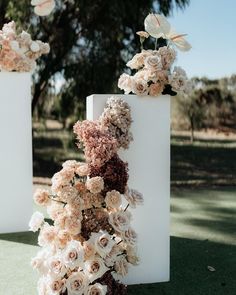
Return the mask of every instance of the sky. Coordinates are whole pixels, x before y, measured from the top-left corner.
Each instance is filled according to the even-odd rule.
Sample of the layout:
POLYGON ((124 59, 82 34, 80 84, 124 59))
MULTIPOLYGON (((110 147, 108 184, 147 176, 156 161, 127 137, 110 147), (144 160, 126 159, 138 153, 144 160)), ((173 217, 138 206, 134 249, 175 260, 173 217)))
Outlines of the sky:
POLYGON ((188 33, 187 40, 191 43, 192 47, 191 51, 187 52, 182 52, 178 51, 178 55, 177 64, 185 69, 189 77, 198 76, 205 76, 209 78, 219 78, 225 76, 229 76, 234 73, 236 75, 236 0, 190 0, 190 5, 183 11, 178 9, 178 10, 173 11, 173 16, 169 17, 168 20, 178 33, 188 33))

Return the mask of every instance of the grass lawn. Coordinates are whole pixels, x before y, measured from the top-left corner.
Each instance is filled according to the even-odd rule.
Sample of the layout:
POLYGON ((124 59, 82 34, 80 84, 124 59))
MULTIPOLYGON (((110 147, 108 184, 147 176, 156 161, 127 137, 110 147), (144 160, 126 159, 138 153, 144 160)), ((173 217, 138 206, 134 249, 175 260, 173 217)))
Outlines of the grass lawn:
MULTIPOLYGON (((226 295, 232 295, 236 294, 236 250, 235 235, 236 223, 235 217, 236 211, 235 192, 235 188, 209 189, 181 189, 172 189, 171 208, 171 281, 167 283, 131 286, 129 288, 129 295, 226 295), (209 271, 208 266, 214 267, 215 271, 209 271)), ((0 295, 36 295, 36 284, 37 276, 32 270, 29 264, 31 257, 34 256, 38 249, 36 245, 37 241, 37 235, 30 233, 18 233, 14 234, 0 234, 0 295)))

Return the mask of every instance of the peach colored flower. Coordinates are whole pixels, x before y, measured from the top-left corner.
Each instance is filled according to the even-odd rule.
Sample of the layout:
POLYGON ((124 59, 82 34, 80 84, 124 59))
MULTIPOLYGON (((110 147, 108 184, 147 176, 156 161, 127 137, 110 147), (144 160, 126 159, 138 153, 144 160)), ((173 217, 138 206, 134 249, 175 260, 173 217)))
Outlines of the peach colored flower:
POLYGON ((164 89, 164 84, 160 82, 158 82, 151 84, 149 87, 149 95, 152 96, 157 96, 161 95, 161 94, 164 89))
POLYGON ((94 177, 87 179, 86 184, 87 189, 92 193, 96 194, 101 192, 104 188, 104 182, 102 177, 98 176, 94 177))
POLYGON ((50 203, 49 192, 47 190, 43 189, 37 189, 35 192, 34 196, 34 200, 37 205, 46 206, 48 206, 50 203))
POLYGON ((95 283, 97 284, 91 285, 89 286, 87 291, 86 295, 106 295, 107 293, 107 287, 106 285, 102 285, 99 283, 95 283))
POLYGON ((127 275, 128 273, 128 263, 125 257, 124 256, 120 256, 115 263, 115 264, 114 268, 117 273, 118 274, 122 276, 123 277, 127 275))
POLYGON ((123 73, 119 78, 118 83, 118 87, 122 90, 124 90, 125 94, 129 94, 132 90, 132 77, 127 74, 123 73))
POLYGON ((55 239, 57 235, 58 230, 53 226, 51 226, 47 223, 45 223, 42 228, 39 235, 38 240, 39 245, 42 246, 48 245, 52 243, 55 239))
POLYGON ((118 208, 120 207, 122 202, 121 195, 118 191, 114 190, 113 190, 109 192, 107 192, 105 199, 106 204, 108 208, 118 208))
POLYGON ((143 38, 148 38, 149 37, 149 33, 148 33, 144 31, 139 31, 137 32, 136 33, 136 34, 143 38))
POLYGON ((83 244, 84 253, 85 257, 85 260, 92 259, 94 256, 96 252, 95 248, 93 243, 89 241, 85 241, 83 244))

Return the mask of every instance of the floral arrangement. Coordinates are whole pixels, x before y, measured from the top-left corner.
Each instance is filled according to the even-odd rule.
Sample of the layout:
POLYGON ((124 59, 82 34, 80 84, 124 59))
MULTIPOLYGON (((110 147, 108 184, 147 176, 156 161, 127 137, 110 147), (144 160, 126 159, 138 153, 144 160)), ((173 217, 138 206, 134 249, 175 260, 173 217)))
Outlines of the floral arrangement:
POLYGON ((36 66, 36 61, 41 55, 49 53, 50 49, 49 45, 38 40, 32 40, 30 34, 23 30, 19 35, 16 31, 16 26, 14 20, 12 22, 5 24, 0 32, 0 71, 8 71, 25 72, 29 72, 33 70, 36 66))
POLYGON ((119 282, 120 278, 126 275, 130 264, 136 265, 139 261, 136 248, 137 235, 130 225, 132 217, 127 207, 135 208, 143 202, 143 197, 139 192, 127 186, 128 178, 128 164, 122 161, 117 154, 119 148, 128 148, 132 138, 130 127, 132 122, 130 106, 119 97, 112 97, 108 99, 103 113, 97 121, 78 121, 74 126, 74 131, 79 142, 78 146, 83 147, 85 154, 85 163, 70 160, 65 162, 61 170, 53 176, 51 191, 39 189, 34 196, 35 203, 45 207, 52 222, 48 223, 40 212, 34 212, 29 224, 31 230, 35 232, 39 230, 38 243, 42 248, 32 260, 32 267, 38 270, 41 276, 38 282, 38 295, 106 295, 121 295, 126 294, 126 286, 119 282))
POLYGON ((141 52, 135 55, 126 65, 132 70, 137 71, 133 76, 123 73, 120 77, 118 83, 119 88, 125 91, 125 94, 134 93, 138 95, 146 95, 157 96, 161 94, 169 94, 173 96, 180 92, 190 91, 191 85, 187 78, 186 72, 181 68, 176 66, 171 70, 176 59, 177 54, 174 48, 175 47, 182 51, 186 51, 191 48, 190 44, 185 40, 185 34, 176 33, 164 16, 157 14, 149 14, 144 21, 145 31, 136 32, 139 36, 141 45, 141 52), (155 50, 143 50, 143 42, 150 37, 150 36, 155 38, 155 50), (157 44, 163 44, 158 49, 157 44))

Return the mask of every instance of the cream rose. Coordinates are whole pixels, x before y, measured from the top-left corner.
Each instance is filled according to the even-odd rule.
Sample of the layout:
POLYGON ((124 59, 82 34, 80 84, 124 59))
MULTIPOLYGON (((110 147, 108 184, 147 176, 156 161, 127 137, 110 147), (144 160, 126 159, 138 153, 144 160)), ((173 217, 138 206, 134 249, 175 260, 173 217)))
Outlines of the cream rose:
POLYGON ((73 240, 68 243, 66 248, 63 252, 62 254, 64 263, 66 266, 73 270, 74 269, 77 267, 81 266, 84 260, 84 251, 82 246, 80 242, 75 240, 73 240))
POLYGON ((126 251, 127 256, 126 258, 128 262, 134 265, 138 265, 139 263, 139 257, 137 255, 137 251, 135 247, 128 245, 127 244, 126 251))
POLYGON ((48 288, 51 293, 48 294, 58 295, 65 291, 65 280, 64 280, 60 278, 58 278, 48 277, 47 280, 47 284, 48 288))
POLYGON ((142 205, 143 203, 143 197, 141 193, 134 189, 131 189, 127 188, 124 195, 129 204, 131 208, 136 208, 137 205, 142 205))
POLYGON ((79 271, 78 272, 72 273, 67 280, 66 285, 68 292, 69 295, 80 295, 85 294, 85 292, 89 284, 89 283, 86 277, 83 272, 79 271))
POLYGON ((144 61, 145 67, 153 71, 155 71, 162 70, 162 66, 161 59, 160 57, 156 55, 154 55, 146 57, 144 61))
POLYGON ((106 285, 102 285, 98 283, 97 283, 93 285, 91 285, 89 286, 87 291, 86 295, 106 295, 107 293, 107 287, 106 285))
POLYGON ((138 95, 147 95, 148 93, 148 85, 146 81, 142 79, 135 79, 134 77, 132 87, 132 92, 138 95))
POLYGON ((66 271, 66 268, 64 264, 63 260, 61 256, 57 255, 58 256, 54 256, 50 257, 47 261, 47 264, 50 276, 55 277, 61 277, 61 278, 65 275, 66 271))
POLYGON ((137 237, 137 233, 131 228, 129 228, 129 229, 123 232, 122 237, 123 241, 129 245, 133 246, 136 245, 138 236, 137 237))
POLYGON ((120 256, 118 260, 115 263, 115 264, 114 268, 117 273, 118 274, 122 276, 123 277, 127 275, 128 273, 128 263, 125 257, 124 256, 120 256))
POLYGON ((118 208, 120 207, 122 202, 121 195, 118 191, 114 190, 111 191, 106 193, 105 201, 108 208, 118 208))
POLYGON ((112 211, 109 215, 109 222, 114 229, 119 232, 123 232, 129 229, 130 224, 131 216, 130 212, 126 211, 125 212, 120 210, 119 211, 113 212, 112 211))
POLYGON ((48 257, 50 256, 50 252, 44 249, 40 251, 39 251, 35 257, 31 259, 31 266, 41 274, 46 275, 48 271, 48 269, 45 264, 45 261, 46 263, 48 257))
POLYGON ((104 232, 102 231, 98 233, 92 233, 91 235, 90 242, 93 243, 96 251, 100 256, 104 258, 112 249, 115 243, 115 242, 107 232, 104 232))
POLYGON ((85 257, 85 260, 92 259, 94 256, 96 252, 94 245, 94 244, 89 241, 85 241, 83 244, 84 253, 85 257))
POLYGON ((132 77, 127 74, 123 73, 120 77, 118 81, 118 87, 123 90, 124 90, 125 94, 129 94, 132 90, 132 77))
POLYGON ((164 89, 164 84, 160 82, 158 82, 151 84, 149 87, 149 95, 152 96, 159 96, 162 92, 164 89))
POLYGON ((97 279, 103 276, 104 273, 109 270, 105 265, 103 259, 96 257, 93 258, 95 259, 92 259, 85 261, 84 267, 84 271, 90 282, 92 282, 97 279))

